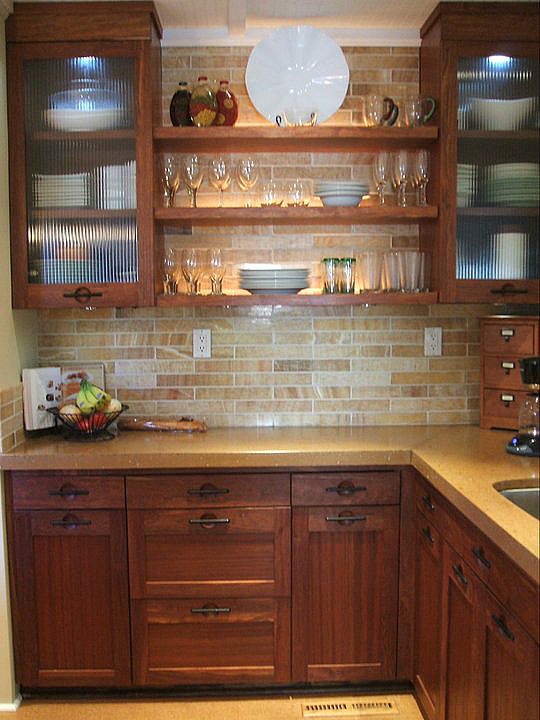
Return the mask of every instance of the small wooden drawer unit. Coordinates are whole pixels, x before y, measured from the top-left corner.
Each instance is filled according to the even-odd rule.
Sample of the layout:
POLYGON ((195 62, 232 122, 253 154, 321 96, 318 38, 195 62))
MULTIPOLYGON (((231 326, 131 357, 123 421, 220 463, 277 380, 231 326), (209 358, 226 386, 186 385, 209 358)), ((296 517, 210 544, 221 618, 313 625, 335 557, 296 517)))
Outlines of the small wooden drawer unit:
POLYGON ((11 472, 11 481, 12 501, 14 509, 65 509, 76 508, 85 509, 100 508, 123 509, 125 505, 124 477, 119 476, 68 475, 64 474, 35 474, 28 472, 11 472))
POLYGON ((480 426, 484 428, 496 428, 517 430, 519 410, 527 392, 521 380, 519 358, 539 355, 539 325, 538 318, 527 316, 494 316, 481 319, 481 397, 480 426))

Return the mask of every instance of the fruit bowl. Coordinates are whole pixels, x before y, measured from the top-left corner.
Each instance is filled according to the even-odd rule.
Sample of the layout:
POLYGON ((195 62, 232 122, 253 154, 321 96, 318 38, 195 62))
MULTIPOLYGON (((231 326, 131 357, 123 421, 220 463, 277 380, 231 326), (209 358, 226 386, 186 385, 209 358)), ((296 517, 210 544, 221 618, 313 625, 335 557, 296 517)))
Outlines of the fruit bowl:
POLYGON ((107 429, 119 416, 124 410, 128 409, 127 405, 122 404, 121 409, 110 412, 105 412, 95 411, 89 414, 62 413, 59 408, 49 408, 48 411, 55 416, 60 425, 67 429, 67 435, 68 439, 88 440, 103 439, 110 439, 115 436, 107 429))

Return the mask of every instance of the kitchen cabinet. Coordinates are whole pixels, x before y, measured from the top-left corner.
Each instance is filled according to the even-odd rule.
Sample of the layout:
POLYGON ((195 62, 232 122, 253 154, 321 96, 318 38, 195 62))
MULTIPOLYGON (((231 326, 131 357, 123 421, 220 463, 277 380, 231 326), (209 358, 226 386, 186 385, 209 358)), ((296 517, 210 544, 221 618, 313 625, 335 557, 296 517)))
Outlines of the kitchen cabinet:
POLYGON ((290 669, 290 481, 287 473, 262 474, 198 475, 127 478, 127 485, 134 683, 140 685, 231 683, 272 683, 288 681, 290 669))
POLYGON ((293 528, 292 653, 292 676, 294 682, 364 682, 396 679, 397 648, 400 471, 292 473, 293 528))
POLYGON ((539 71, 538 64, 538 44, 539 10, 537 3, 444 3, 438 5, 421 29, 420 93, 438 98, 438 119, 440 138, 432 182, 432 191, 440 210, 438 224, 422 224, 420 228, 421 248, 433 250, 434 272, 438 282, 440 302, 459 302, 536 303, 539 295, 538 255, 538 141, 537 118, 539 71))
POLYGON ((6 22, 10 167, 12 289, 13 305, 18 308, 131 306, 153 304, 153 260, 152 185, 153 181, 152 126, 160 108, 160 26, 152 2, 100 3, 77 3, 17 4, 6 22))
MULTIPOLYGON (((429 126, 418 128, 392 128, 335 127, 325 126, 284 128, 264 126, 243 126, 231 128, 213 127, 203 129, 184 127, 159 127, 154 130, 154 154, 195 152, 201 154, 241 152, 271 153, 290 152, 358 153, 360 149, 369 150, 428 147, 432 149, 438 138, 438 128, 429 126)), ((167 227, 267 225, 323 225, 421 223, 434 223, 438 216, 438 208, 434 205, 401 208, 389 204, 381 207, 370 201, 363 201, 359 207, 293 207, 251 208, 233 207, 218 208, 162 207, 161 192, 156 182, 154 216, 160 251, 163 252, 164 240, 163 233, 167 227)), ((405 293, 390 293, 322 294, 310 293, 270 295, 250 295, 229 293, 223 296, 192 296, 181 293, 174 295, 162 295, 160 278, 156 283, 158 306, 190 305, 251 305, 256 304, 321 305, 377 303, 394 304, 427 304, 436 302, 437 292, 405 293)))
POLYGON ((481 337, 480 423, 480 427, 518 430, 519 423, 519 411, 527 393, 521 378, 519 359, 538 355, 540 350, 539 335, 539 319, 533 316, 492 316, 481 319, 480 325, 481 337))
POLYGON ((13 625, 17 681, 24 687, 80 687, 125 686, 131 683, 129 616, 124 483, 123 477, 76 476, 17 472, 12 473, 7 488, 10 496, 12 549, 11 553, 13 625))
POLYGON ((471 720, 500 720, 510 717, 516 720, 536 720, 538 716, 538 671, 539 667, 538 588, 497 548, 471 524, 463 518, 425 481, 418 479, 416 484, 417 532, 416 562, 415 691, 418 700, 428 720, 456 720, 466 717, 471 720))

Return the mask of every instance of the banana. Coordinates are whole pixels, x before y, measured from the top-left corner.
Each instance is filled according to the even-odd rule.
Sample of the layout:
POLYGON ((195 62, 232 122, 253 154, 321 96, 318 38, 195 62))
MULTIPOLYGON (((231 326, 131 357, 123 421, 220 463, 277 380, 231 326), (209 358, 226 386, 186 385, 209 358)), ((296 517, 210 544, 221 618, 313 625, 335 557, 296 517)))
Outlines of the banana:
POLYGON ((82 379, 80 385, 80 389, 77 395, 76 402, 77 405, 84 414, 90 414, 96 410, 99 410, 106 406, 111 399, 110 395, 101 388, 91 383, 87 379, 82 379))

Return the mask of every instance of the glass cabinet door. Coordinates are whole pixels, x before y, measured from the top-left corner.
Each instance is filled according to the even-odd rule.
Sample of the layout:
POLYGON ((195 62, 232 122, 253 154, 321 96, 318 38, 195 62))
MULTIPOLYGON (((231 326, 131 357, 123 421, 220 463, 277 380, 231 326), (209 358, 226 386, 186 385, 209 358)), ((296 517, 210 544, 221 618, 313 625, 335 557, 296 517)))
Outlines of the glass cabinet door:
POLYGON ((539 173, 538 138, 539 116, 538 96, 539 74, 537 58, 502 55, 487 55, 482 57, 459 57, 457 64, 457 178, 456 182, 457 216, 456 273, 457 280, 492 280, 525 281, 538 279, 538 233, 539 173))

